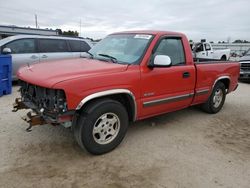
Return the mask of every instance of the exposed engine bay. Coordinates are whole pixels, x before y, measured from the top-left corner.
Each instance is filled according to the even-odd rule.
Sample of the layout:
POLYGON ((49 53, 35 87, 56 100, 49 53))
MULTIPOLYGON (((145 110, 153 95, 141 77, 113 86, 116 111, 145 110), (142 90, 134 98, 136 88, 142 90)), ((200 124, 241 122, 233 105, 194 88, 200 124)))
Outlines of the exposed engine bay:
POLYGON ((15 102, 13 111, 15 112, 21 109, 31 109, 32 111, 27 113, 27 114, 23 119, 30 124, 30 128, 35 125, 39 125, 51 123, 52 124, 59 124, 70 120, 75 111, 68 111, 67 106, 65 92, 59 89, 51 89, 38 86, 19 80, 21 98, 17 98, 15 102))

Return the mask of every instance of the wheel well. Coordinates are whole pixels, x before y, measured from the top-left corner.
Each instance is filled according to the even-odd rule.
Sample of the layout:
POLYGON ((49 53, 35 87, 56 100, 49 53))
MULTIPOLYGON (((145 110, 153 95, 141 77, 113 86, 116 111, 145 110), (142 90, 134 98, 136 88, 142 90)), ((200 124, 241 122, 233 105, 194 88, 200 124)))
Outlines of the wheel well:
POLYGON ((133 97, 128 94, 124 93, 118 93, 120 94, 115 94, 99 97, 92 99, 88 101, 82 106, 80 110, 83 110, 86 106, 91 105, 91 103, 97 100, 106 99, 108 98, 109 99, 115 100, 121 103, 125 108, 128 114, 129 120, 130 121, 134 121, 136 117, 136 108, 133 97))
POLYGON ((220 82, 222 82, 225 86, 227 90, 229 89, 230 81, 228 78, 225 78, 218 80, 217 83, 220 82))
POLYGON ((224 59, 226 60, 227 58, 225 54, 223 55, 222 55, 221 59, 225 60, 224 59))
POLYGON ((122 104, 123 104, 127 111, 129 118, 130 121, 133 121, 135 117, 134 118, 136 111, 135 113, 136 108, 135 110, 135 105, 133 100, 135 100, 132 97, 127 94, 114 94, 116 95, 106 96, 114 100, 116 100, 120 102, 122 104))

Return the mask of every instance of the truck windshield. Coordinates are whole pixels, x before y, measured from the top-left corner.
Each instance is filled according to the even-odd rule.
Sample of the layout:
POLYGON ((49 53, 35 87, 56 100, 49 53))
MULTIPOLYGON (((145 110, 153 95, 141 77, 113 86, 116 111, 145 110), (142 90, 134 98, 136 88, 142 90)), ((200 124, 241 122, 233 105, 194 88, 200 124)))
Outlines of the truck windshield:
POLYGON ((114 34, 108 36, 102 40, 98 43, 91 49, 88 52, 92 54, 92 58, 96 59, 105 60, 110 60, 115 63, 130 64, 134 64, 138 62, 142 56, 146 48, 153 37, 152 35, 144 34, 114 34))

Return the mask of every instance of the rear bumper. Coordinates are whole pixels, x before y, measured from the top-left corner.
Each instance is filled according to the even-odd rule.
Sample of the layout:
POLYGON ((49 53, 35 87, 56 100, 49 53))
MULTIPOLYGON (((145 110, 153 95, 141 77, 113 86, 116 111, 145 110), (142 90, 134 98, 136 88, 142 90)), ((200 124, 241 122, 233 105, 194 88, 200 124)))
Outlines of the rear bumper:
POLYGON ((237 84, 233 91, 234 91, 238 88, 239 84, 237 84))

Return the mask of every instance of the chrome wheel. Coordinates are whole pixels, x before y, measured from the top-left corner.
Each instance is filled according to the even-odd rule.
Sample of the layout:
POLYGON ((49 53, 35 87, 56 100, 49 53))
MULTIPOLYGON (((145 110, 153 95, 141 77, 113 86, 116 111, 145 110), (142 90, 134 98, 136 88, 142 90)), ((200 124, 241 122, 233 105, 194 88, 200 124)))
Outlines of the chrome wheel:
POLYGON ((99 144, 103 144, 101 145, 107 144, 113 141, 117 136, 119 132, 120 128, 120 121, 117 115, 113 113, 109 112, 102 115, 98 118, 94 125, 92 133, 94 140, 99 144))
POLYGON ((223 99, 223 92, 219 87, 215 92, 213 99, 213 106, 216 108, 218 108, 220 105, 223 99))

